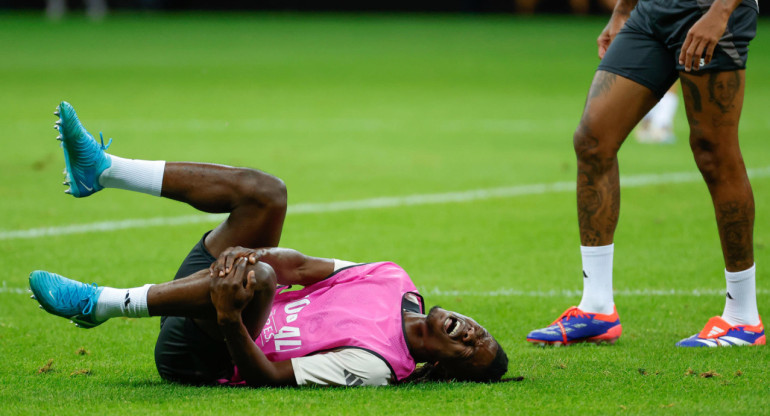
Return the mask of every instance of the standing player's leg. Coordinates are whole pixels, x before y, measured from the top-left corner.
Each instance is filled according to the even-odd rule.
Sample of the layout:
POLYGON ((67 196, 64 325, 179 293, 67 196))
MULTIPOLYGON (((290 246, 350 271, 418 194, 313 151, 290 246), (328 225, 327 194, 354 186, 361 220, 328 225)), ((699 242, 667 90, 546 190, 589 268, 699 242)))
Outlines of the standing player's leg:
POLYGON ((574 146, 577 158, 578 175, 577 182, 577 200, 583 270, 584 292, 579 306, 570 308, 548 327, 530 332, 527 337, 528 341, 538 344, 568 344, 576 342, 614 342, 620 335, 622 329, 614 305, 612 290, 613 239, 618 220, 620 207, 620 192, 617 154, 622 144, 633 128, 657 101, 655 94, 647 87, 611 72, 598 70, 590 89, 581 121, 574 135, 574 146))
POLYGON ((712 318, 700 333, 679 342, 679 346, 719 346, 765 344, 764 330, 759 317, 756 300, 753 243, 753 232, 755 209, 752 191, 739 146, 738 128, 743 102, 745 83, 745 70, 703 73, 698 75, 681 72, 681 77, 687 114, 690 127, 690 144, 697 165, 707 185, 713 202, 724 260, 727 285, 726 303, 722 316, 712 318))
MULTIPOLYGON (((678 75, 671 51, 653 32, 643 2, 635 7, 603 55, 589 92, 582 118, 574 136, 574 145, 577 158, 577 201, 583 271, 583 294, 579 305, 568 309, 548 327, 530 332, 526 340, 538 344, 569 344, 577 342, 615 342, 623 330, 613 300, 613 278, 614 234, 620 213, 620 191, 617 153, 631 130, 665 93, 675 81, 678 75)), ((623 11, 616 11, 598 41, 602 52, 609 30, 616 18, 622 19, 623 11)))

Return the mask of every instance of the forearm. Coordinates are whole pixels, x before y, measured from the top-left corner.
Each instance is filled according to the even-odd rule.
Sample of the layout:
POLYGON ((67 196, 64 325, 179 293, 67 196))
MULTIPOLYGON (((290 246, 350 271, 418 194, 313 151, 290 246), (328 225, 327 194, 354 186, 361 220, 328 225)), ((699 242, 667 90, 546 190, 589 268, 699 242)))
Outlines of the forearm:
POLYGON ((294 284, 306 286, 319 281, 330 275, 334 270, 334 265, 333 260, 308 256, 292 249, 282 248, 266 248, 259 250, 259 261, 269 264, 275 270, 278 284, 289 285, 294 285, 294 284))
POLYGON ((249 335, 247 330, 240 319, 234 317, 230 319, 219 319, 219 327, 224 335, 227 346, 234 363, 238 367, 241 377, 251 386, 280 386, 295 385, 295 380, 291 360, 276 362, 269 361, 265 355, 256 345, 249 335))
POLYGON ((270 266, 276 275, 277 283, 283 285, 300 285, 307 286, 328 277, 334 270, 334 260, 307 256, 295 250, 284 248, 271 247, 255 249, 236 246, 224 249, 215 262, 211 266, 209 270, 211 276, 224 277, 229 273, 237 260, 241 258, 248 258, 249 263, 254 264, 260 261, 270 266))
POLYGON ((613 13, 625 15, 629 15, 636 5, 638 0, 618 0, 615 6, 613 13))

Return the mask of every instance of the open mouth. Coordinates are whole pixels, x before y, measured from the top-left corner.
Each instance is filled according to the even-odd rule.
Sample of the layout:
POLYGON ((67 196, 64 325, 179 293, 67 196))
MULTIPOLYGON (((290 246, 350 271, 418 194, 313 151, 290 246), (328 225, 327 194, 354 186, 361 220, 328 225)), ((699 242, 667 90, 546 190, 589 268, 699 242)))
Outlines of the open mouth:
POLYGON ((463 322, 455 317, 451 316, 446 319, 444 324, 444 328, 446 333, 451 337, 454 337, 461 332, 460 331, 463 326, 463 322))

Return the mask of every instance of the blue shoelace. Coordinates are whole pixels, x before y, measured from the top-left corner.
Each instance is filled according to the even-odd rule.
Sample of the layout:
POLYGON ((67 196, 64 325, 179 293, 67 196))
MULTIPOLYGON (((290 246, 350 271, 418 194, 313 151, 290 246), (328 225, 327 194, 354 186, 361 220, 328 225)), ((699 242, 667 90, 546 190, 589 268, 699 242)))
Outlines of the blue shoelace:
POLYGON ((61 297, 60 299, 70 305, 76 306, 81 310, 81 315, 87 315, 91 313, 96 302, 92 295, 97 290, 98 285, 94 283, 88 285, 83 283, 83 286, 75 285, 68 285, 63 288, 65 290, 59 292, 61 297))

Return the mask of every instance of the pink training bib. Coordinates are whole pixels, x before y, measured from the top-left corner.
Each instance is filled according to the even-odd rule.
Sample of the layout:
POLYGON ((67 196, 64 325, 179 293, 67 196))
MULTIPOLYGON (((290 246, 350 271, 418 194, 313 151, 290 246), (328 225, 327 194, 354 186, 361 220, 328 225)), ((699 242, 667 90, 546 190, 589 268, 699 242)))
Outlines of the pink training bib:
MULTIPOLYGON (((286 291, 276 294, 271 313, 260 336, 254 341, 272 362, 279 361, 344 347, 361 348, 380 356, 389 366, 399 381, 408 376, 415 370, 415 362, 409 353, 404 334, 402 319, 402 299, 405 293, 418 291, 407 274, 400 266, 390 262, 381 262, 348 267, 340 270, 324 280, 297 291, 286 291)), ((237 368, 236 374, 230 382, 237 382, 237 368)))

